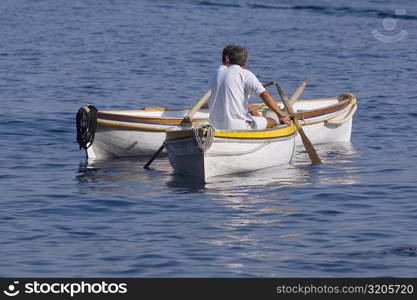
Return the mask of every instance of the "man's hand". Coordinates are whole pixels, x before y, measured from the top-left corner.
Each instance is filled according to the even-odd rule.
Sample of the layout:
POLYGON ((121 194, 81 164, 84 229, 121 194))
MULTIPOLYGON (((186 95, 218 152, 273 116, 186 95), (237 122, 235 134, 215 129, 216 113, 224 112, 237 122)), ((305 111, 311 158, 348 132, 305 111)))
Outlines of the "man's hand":
POLYGON ((290 117, 282 110, 280 108, 274 98, 266 91, 264 91, 260 96, 261 98, 268 107, 276 113, 281 123, 285 124, 289 124, 290 122, 290 117))
POLYGON ((289 124, 290 122, 290 117, 286 114, 281 114, 283 115, 278 115, 280 122, 284 124, 289 124))
POLYGON ((254 108, 249 108, 248 111, 250 115, 258 117, 262 117, 262 114, 254 108))

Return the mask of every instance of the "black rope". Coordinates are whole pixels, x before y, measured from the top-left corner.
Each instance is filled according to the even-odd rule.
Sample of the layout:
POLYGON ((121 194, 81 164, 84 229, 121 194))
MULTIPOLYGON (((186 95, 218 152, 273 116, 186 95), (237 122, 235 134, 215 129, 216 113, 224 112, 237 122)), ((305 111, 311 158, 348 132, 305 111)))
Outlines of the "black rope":
POLYGON ((87 150, 94 142, 95 133, 97 126, 97 115, 98 111, 96 107, 90 105, 87 107, 81 107, 78 111, 76 117, 77 137, 77 141, 81 149, 87 150))

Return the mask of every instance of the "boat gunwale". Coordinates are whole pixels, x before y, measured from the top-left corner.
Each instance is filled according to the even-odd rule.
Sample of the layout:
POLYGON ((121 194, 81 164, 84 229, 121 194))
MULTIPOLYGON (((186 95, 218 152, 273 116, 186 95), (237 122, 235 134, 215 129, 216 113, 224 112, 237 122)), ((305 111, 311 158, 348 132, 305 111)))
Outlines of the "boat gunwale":
MULTIPOLYGON (((218 143, 248 143, 246 144, 253 143, 268 143, 275 142, 279 140, 282 141, 290 139, 297 133, 295 132, 287 135, 265 138, 234 138, 214 137, 214 138, 213 142, 218 143)), ((171 137, 166 139, 165 142, 172 143, 178 143, 186 141, 188 139, 193 139, 195 138, 191 135, 186 135, 188 136, 175 137, 171 137)))
MULTIPOLYGON (((147 123, 152 125, 169 124, 175 125, 181 123, 182 117, 175 118, 171 117, 140 116, 136 116, 126 115, 115 113, 110 113, 113 111, 98 111, 98 119, 106 119, 109 121, 130 121, 147 123)), ((353 99, 349 99, 343 100, 335 104, 321 108, 296 113, 298 119, 308 118, 313 117, 317 114, 321 115, 323 114, 330 113, 339 108, 345 107, 355 100, 353 99)), ((153 110, 125 110, 125 112, 138 112, 142 111, 145 112, 153 110)), ((180 111, 182 110, 187 111, 187 109, 166 109, 163 111, 180 111)), ((193 122, 201 121, 206 120, 205 118, 193 118, 193 122)), ((252 104, 249 106, 256 107, 260 106, 265 104, 261 103, 259 104, 252 104)), ((307 102, 311 102, 314 100, 298 100, 301 101, 307 102)), ((329 101, 323 98, 315 101, 329 101)), ((328 98, 326 99, 337 100, 337 98, 328 98)), ((117 112, 123 112, 122 110, 117 112)))

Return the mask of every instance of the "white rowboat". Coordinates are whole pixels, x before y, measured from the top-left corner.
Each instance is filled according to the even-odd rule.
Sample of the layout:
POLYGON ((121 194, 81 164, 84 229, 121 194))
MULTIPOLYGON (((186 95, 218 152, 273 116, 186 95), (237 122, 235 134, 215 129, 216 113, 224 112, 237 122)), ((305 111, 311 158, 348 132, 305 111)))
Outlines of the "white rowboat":
MULTIPOLYGON (((165 132, 179 127, 181 120, 187 113, 189 109, 170 109, 157 107, 138 110, 98 110, 97 115, 97 125, 92 143, 86 150, 89 160, 118 157, 152 155, 161 146, 165 139, 165 132)), ((297 113, 297 117, 306 134, 314 145, 318 144, 340 142, 350 142, 352 126, 352 119, 357 107, 355 96, 347 93, 334 98, 327 98, 304 100, 297 101, 293 106, 297 113)), ((193 122, 200 122, 208 119, 208 108, 203 108, 193 116, 193 122)), ((251 104, 266 116, 275 117, 275 114, 268 109, 262 104, 251 104)), ((297 136, 295 145, 301 145, 301 139, 297 136)))

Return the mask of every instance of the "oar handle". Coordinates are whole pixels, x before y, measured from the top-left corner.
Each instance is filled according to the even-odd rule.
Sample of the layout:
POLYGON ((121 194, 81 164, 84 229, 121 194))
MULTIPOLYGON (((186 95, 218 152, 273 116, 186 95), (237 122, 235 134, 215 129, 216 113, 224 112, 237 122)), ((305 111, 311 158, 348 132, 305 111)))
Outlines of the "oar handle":
POLYGON ((281 98, 286 109, 290 115, 296 119, 295 116, 295 112, 292 107, 289 103, 289 100, 286 94, 283 90, 279 85, 277 82, 276 84, 275 84, 278 90, 278 92, 281 98))
POLYGON ((263 87, 267 87, 275 84, 275 81, 268 81, 270 82, 266 82, 262 83, 263 87))
POLYGON ((196 112, 204 105, 211 95, 211 90, 208 90, 198 101, 190 110, 187 114, 183 119, 181 123, 182 124, 190 122, 191 119, 196 112))

